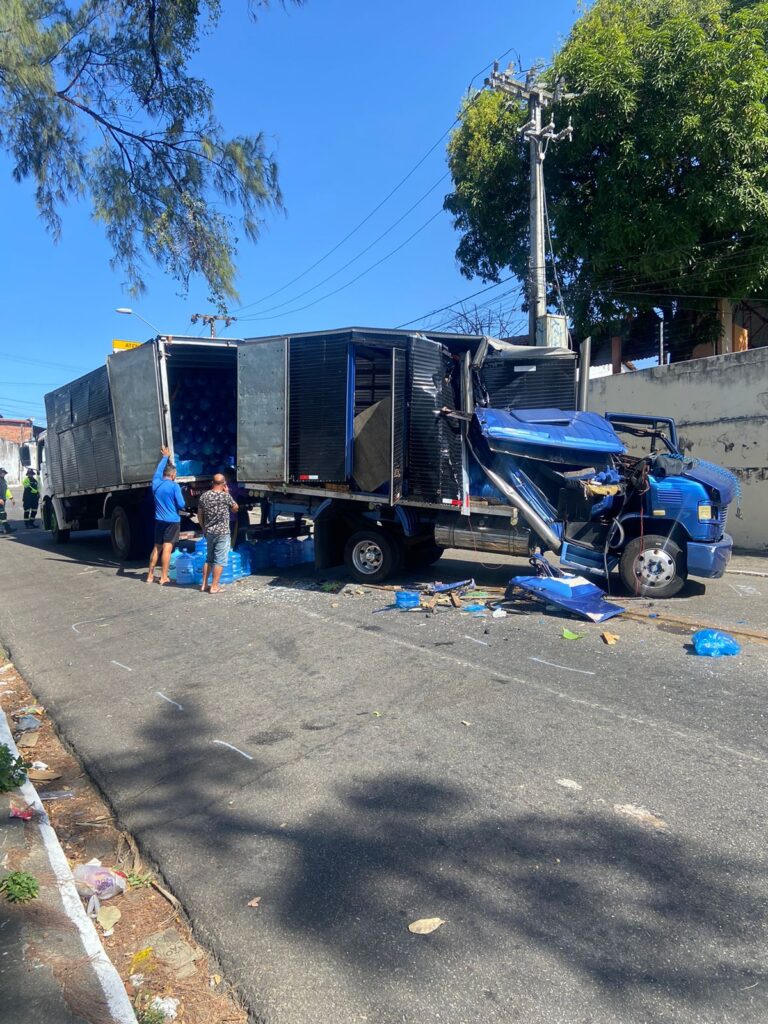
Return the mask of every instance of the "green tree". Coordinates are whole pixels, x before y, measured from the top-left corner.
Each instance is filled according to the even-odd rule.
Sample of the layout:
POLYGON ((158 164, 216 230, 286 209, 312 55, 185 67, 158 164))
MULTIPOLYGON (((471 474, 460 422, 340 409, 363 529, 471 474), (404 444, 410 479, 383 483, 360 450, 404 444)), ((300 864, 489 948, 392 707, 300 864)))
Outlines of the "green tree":
MULTIPOLYGON (((768 3, 730 3, 725 0, 598 0, 580 17, 544 77, 552 84, 561 78, 575 98, 561 100, 552 110, 560 127, 572 116, 575 139, 549 149, 544 168, 554 249, 569 311, 579 331, 664 306, 678 317, 701 323, 714 298, 758 296, 768 281, 768 3)), ((454 190, 444 201, 462 235, 456 254, 463 274, 496 281, 507 266, 525 280, 528 254, 528 160, 517 129, 527 120, 527 111, 500 94, 485 92, 470 98, 448 146, 454 190)))
POLYGON ((145 252, 187 288, 192 274, 202 274, 219 305, 236 296, 234 260, 238 229, 250 240, 257 239, 265 209, 282 206, 276 165, 262 134, 227 138, 215 115, 211 88, 189 73, 188 66, 201 34, 217 22, 221 0, 1 0, 0 5, 0 145, 11 155, 15 180, 34 179, 38 211, 55 238, 60 232, 59 208, 70 197, 88 196, 96 219, 103 223, 114 253, 113 264, 124 268, 133 291, 142 292, 145 252))

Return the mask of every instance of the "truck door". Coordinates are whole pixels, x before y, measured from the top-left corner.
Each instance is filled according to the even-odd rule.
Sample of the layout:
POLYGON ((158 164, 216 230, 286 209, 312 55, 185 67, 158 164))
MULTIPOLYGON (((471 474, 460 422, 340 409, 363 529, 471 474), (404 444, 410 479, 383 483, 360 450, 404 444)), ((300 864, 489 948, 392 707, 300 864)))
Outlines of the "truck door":
POLYGON ((287 338, 263 342, 245 343, 238 347, 237 473, 239 481, 256 482, 284 482, 287 477, 287 459, 286 436, 288 346, 287 338))
POLYGON ((123 483, 141 483, 151 480, 160 457, 160 447, 169 442, 168 409, 163 396, 166 390, 163 386, 164 368, 161 364, 164 349, 159 342, 150 342, 130 350, 117 352, 108 357, 107 362, 121 477, 123 483))

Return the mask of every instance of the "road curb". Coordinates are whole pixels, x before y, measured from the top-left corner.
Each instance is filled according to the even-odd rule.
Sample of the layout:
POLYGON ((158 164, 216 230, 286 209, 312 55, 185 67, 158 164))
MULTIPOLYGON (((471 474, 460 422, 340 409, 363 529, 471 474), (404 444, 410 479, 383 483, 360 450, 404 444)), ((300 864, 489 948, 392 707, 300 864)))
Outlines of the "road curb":
MULTIPOLYGON (((93 967, 115 1024, 137 1024, 137 1018, 123 983, 115 967, 107 955, 92 921, 87 915, 77 890, 69 864, 38 794, 32 783, 27 780, 19 789, 24 800, 35 807, 36 820, 48 861, 60 893, 64 912, 77 928, 87 956, 93 967)), ((0 743, 7 745, 15 756, 19 755, 5 713, 0 710, 0 743)))

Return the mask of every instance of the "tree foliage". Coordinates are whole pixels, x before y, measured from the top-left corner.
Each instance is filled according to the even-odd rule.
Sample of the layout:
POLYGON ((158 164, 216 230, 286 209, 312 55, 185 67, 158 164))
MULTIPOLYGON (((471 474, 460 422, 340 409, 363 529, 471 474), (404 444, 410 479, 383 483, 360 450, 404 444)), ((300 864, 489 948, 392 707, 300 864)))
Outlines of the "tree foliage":
MULTIPOLYGON (((676 312, 712 308, 707 298, 760 296, 768 275, 768 3, 730 3, 725 0, 597 0, 578 20, 545 76, 551 85, 559 78, 576 97, 563 99, 552 109, 559 127, 573 117, 574 141, 550 146, 544 166, 554 249, 570 313, 578 330, 659 306, 675 307, 676 312)), ((507 266, 523 279, 528 275, 528 156, 517 129, 527 120, 527 111, 500 94, 483 92, 469 99, 448 147, 454 190, 445 203, 462 235, 456 254, 463 274, 496 281, 507 266)))
POLYGON ((103 223, 114 253, 113 263, 124 269, 134 292, 142 292, 146 253, 187 287, 192 274, 203 274, 217 303, 235 295, 234 268, 238 229, 251 241, 258 237, 264 210, 282 205, 276 166, 262 134, 227 138, 215 115, 211 88, 188 70, 202 32, 210 28, 219 16, 220 0, 2 0, 0 7, 0 145, 11 155, 15 180, 34 179, 38 211, 55 237, 60 231, 59 207, 70 197, 88 196, 95 218, 103 223))

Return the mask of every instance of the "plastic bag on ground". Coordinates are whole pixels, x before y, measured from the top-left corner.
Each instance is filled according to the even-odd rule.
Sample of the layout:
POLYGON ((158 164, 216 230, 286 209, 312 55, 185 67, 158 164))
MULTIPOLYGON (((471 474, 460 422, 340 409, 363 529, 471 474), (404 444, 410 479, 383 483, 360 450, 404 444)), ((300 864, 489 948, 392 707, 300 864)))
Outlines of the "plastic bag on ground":
POLYGON ((737 655, 741 652, 741 647, 733 637, 726 633, 713 629, 702 629, 692 635, 691 639, 696 655, 711 657, 717 657, 737 655))
POLYGON ((95 917, 99 909, 100 900, 108 899, 125 891, 126 887, 126 879, 123 874, 96 862, 83 865, 77 865, 73 870, 73 875, 78 893, 83 897, 89 897, 87 912, 89 916, 95 917))

